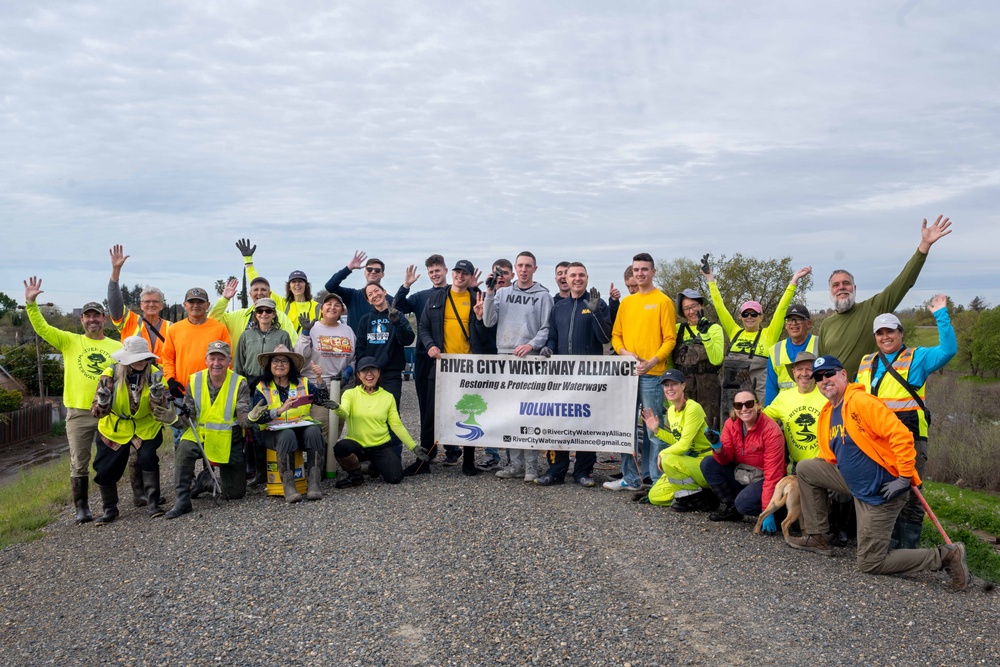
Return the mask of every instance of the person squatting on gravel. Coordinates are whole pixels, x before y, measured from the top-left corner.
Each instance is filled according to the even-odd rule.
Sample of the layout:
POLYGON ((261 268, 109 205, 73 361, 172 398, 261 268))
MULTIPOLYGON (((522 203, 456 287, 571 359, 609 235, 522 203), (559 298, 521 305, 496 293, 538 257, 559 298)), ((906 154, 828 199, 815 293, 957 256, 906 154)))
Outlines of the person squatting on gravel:
POLYGON ((99 378, 112 361, 111 354, 121 348, 121 343, 104 336, 105 310, 101 304, 94 302, 84 303, 80 320, 85 333, 79 334, 59 330, 47 323, 36 302, 37 296, 43 293, 41 279, 34 276, 24 282, 26 313, 34 331, 63 355, 63 402, 67 410, 65 425, 70 452, 70 481, 76 513, 75 520, 78 525, 94 520, 89 508, 88 477, 92 444, 98 431, 98 419, 90 413, 99 378))
POLYGON ((183 408, 180 415, 172 404, 162 408, 153 407, 154 415, 165 424, 181 428, 183 432, 175 454, 175 505, 165 515, 167 519, 173 519, 192 511, 191 498, 213 487, 212 474, 209 470, 202 471, 193 487, 195 463, 204 455, 218 469, 222 494, 228 500, 240 499, 245 495, 247 483, 243 457, 243 428, 249 427, 250 393, 246 379, 230 370, 231 353, 229 344, 221 339, 208 344, 205 359, 206 369, 191 374, 184 393, 183 408))
POLYGON ((94 463, 95 483, 99 486, 104 513, 94 521, 98 525, 112 523, 118 516, 118 495, 117 484, 126 469, 131 448, 137 450, 137 459, 141 473, 147 511, 151 519, 165 514, 160 504, 159 460, 156 451, 162 442, 162 424, 155 417, 152 411, 155 406, 164 407, 168 404, 169 394, 160 369, 151 363, 159 357, 150 352, 148 341, 140 336, 132 336, 124 339, 122 348, 110 354, 116 363, 104 370, 99 380, 91 408, 91 415, 99 419, 94 463))
POLYGON ((280 345, 272 351, 259 354, 256 359, 263 371, 253 397, 254 406, 248 418, 262 430, 262 442, 269 449, 274 449, 286 503, 301 502, 302 496, 296 491, 294 455, 297 448, 307 454, 307 500, 318 500, 323 497, 320 486, 325 464, 326 447, 320 426, 307 418, 313 405, 330 406, 328 390, 322 382, 313 387, 300 373, 305 363, 304 356, 290 351, 285 345, 280 345), (294 427, 287 427, 291 424, 301 424, 294 427))
POLYGON ((380 474, 386 483, 399 484, 403 478, 401 456, 392 445, 389 435, 390 428, 425 466, 429 461, 428 453, 416 444, 400 420, 394 399, 391 394, 379 386, 379 369, 373 357, 364 357, 357 362, 358 385, 342 393, 340 405, 330 400, 330 406, 339 417, 346 421, 349 438, 339 439, 334 448, 334 454, 338 462, 347 474, 338 478, 335 488, 344 488, 364 484, 364 476, 361 470, 361 461, 370 462, 369 474, 373 476, 380 474))
POLYGON ((898 516, 908 500, 911 484, 919 485, 921 481, 915 466, 916 454, 912 432, 877 398, 867 393, 861 385, 849 383, 846 370, 836 357, 822 355, 813 364, 813 374, 821 392, 829 401, 821 413, 818 431, 820 452, 818 458, 800 461, 797 468, 802 514, 803 536, 787 539, 790 547, 828 556, 832 555, 827 514, 827 489, 852 494, 858 522, 857 566, 860 571, 872 574, 893 574, 945 569, 949 573, 953 590, 962 590, 969 584, 964 543, 955 543, 929 549, 889 549, 891 535, 898 516))

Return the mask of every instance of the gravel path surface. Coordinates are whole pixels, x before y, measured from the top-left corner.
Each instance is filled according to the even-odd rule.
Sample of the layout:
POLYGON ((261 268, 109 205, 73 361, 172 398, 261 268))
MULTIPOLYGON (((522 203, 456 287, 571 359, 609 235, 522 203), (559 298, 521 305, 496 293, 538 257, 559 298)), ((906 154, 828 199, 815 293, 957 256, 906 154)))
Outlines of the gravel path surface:
MULTIPOLYGON (((893 578, 856 573, 853 549, 837 549, 834 559, 791 551, 779 538, 752 536, 752 524, 711 524, 704 514, 689 515, 630 502, 630 495, 572 485, 542 488, 485 474, 466 479, 459 468, 435 466, 433 472, 392 487, 379 482, 337 492, 329 481, 325 500, 289 506, 254 489, 245 500, 215 506, 210 499, 195 499, 195 512, 173 521, 151 520, 131 506, 129 489, 121 485, 123 517, 109 527, 73 526, 68 508, 42 540, 0 551, 0 664, 7 665, 509 665, 947 665, 1000 664, 1000 599, 976 586, 963 593, 950 593, 944 572, 893 578)), ((411 383, 404 383, 404 422, 416 433, 416 407, 411 383)), ((165 461, 164 480, 172 477, 172 465, 165 461)))

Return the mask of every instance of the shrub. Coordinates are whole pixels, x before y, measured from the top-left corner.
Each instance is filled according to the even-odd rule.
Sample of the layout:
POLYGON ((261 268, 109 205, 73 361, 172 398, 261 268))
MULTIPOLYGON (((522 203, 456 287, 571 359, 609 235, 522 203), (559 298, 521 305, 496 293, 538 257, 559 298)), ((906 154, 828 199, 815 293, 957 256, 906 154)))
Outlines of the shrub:
POLYGON ((983 384, 960 380, 952 375, 933 374, 927 386, 928 406, 932 414, 932 424, 929 431, 927 474, 931 479, 952 483, 960 481, 971 488, 996 492, 1000 490, 1000 383, 983 384))
POLYGON ((20 391, 0 388, 0 413, 12 412, 21 408, 23 401, 23 397, 20 391))

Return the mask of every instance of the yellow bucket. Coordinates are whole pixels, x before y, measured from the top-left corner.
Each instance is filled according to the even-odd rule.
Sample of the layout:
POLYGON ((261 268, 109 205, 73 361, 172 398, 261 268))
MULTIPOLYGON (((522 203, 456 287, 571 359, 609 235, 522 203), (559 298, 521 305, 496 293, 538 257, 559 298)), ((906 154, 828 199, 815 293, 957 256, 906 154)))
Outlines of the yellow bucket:
MULTIPOLYGON (((266 449, 266 456, 267 482, 267 496, 284 496, 280 474, 278 468, 276 452, 271 449, 266 449)), ((297 450, 294 454, 294 474, 296 490, 301 494, 305 494, 307 489, 307 482, 305 473, 303 451, 297 450)))

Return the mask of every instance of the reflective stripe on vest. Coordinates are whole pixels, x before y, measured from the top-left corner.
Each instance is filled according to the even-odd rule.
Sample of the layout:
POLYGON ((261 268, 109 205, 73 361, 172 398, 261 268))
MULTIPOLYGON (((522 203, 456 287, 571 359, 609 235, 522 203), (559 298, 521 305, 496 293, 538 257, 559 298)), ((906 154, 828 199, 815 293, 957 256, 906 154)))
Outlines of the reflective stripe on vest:
MULTIPOLYGON (((227 369, 226 378, 216 397, 215 401, 211 401, 208 385, 208 370, 203 370, 191 375, 189 383, 192 393, 192 399, 198 408, 198 433, 207 457, 214 463, 228 464, 232 442, 232 429, 235 424, 235 407, 238 390, 244 378, 227 369)), ((195 440, 190 428, 181 438, 191 441, 195 440)))
MULTIPOLYGON (((787 366, 793 362, 788 355, 786 345, 789 339, 786 338, 776 343, 770 351, 769 358, 777 376, 779 391, 791 388, 796 385, 794 379, 788 371, 787 366)), ((818 356, 818 337, 809 333, 807 340, 806 346, 803 351, 808 352, 818 356)))
MULTIPOLYGON (((129 443, 134 435, 141 440, 151 440, 162 430, 162 424, 152 414, 149 402, 149 385, 144 387, 134 414, 132 413, 129 387, 115 382, 112 407, 111 412, 99 421, 98 429, 103 436, 118 444, 129 443)), ((114 364, 106 369, 102 375, 114 378, 114 364)), ((148 368, 150 373, 156 372, 160 369, 151 363, 148 368)))
MULTIPOLYGON (((267 401, 269 409, 276 409, 280 407, 282 403, 278 389, 273 381, 265 385, 259 385, 259 389, 267 401)), ((307 404, 290 409, 273 420, 285 422, 296 421, 308 416, 310 414, 311 404, 307 404)), ((309 391, 307 378, 302 377, 299 384, 289 386, 289 399, 303 394, 308 395, 309 391)), ((265 425, 261 425, 261 429, 267 428, 265 425)))
MULTIPOLYGON (((897 414, 898 418, 908 427, 915 436, 927 438, 928 428, 925 414, 909 391, 885 370, 873 391, 873 373, 876 361, 880 363, 878 352, 864 356, 858 371, 857 382, 863 385, 867 392, 879 398, 885 406, 897 414)), ((915 348, 903 348, 891 365, 903 379, 907 381, 913 358, 915 348)), ((914 389, 918 396, 925 401, 925 384, 914 389)))

